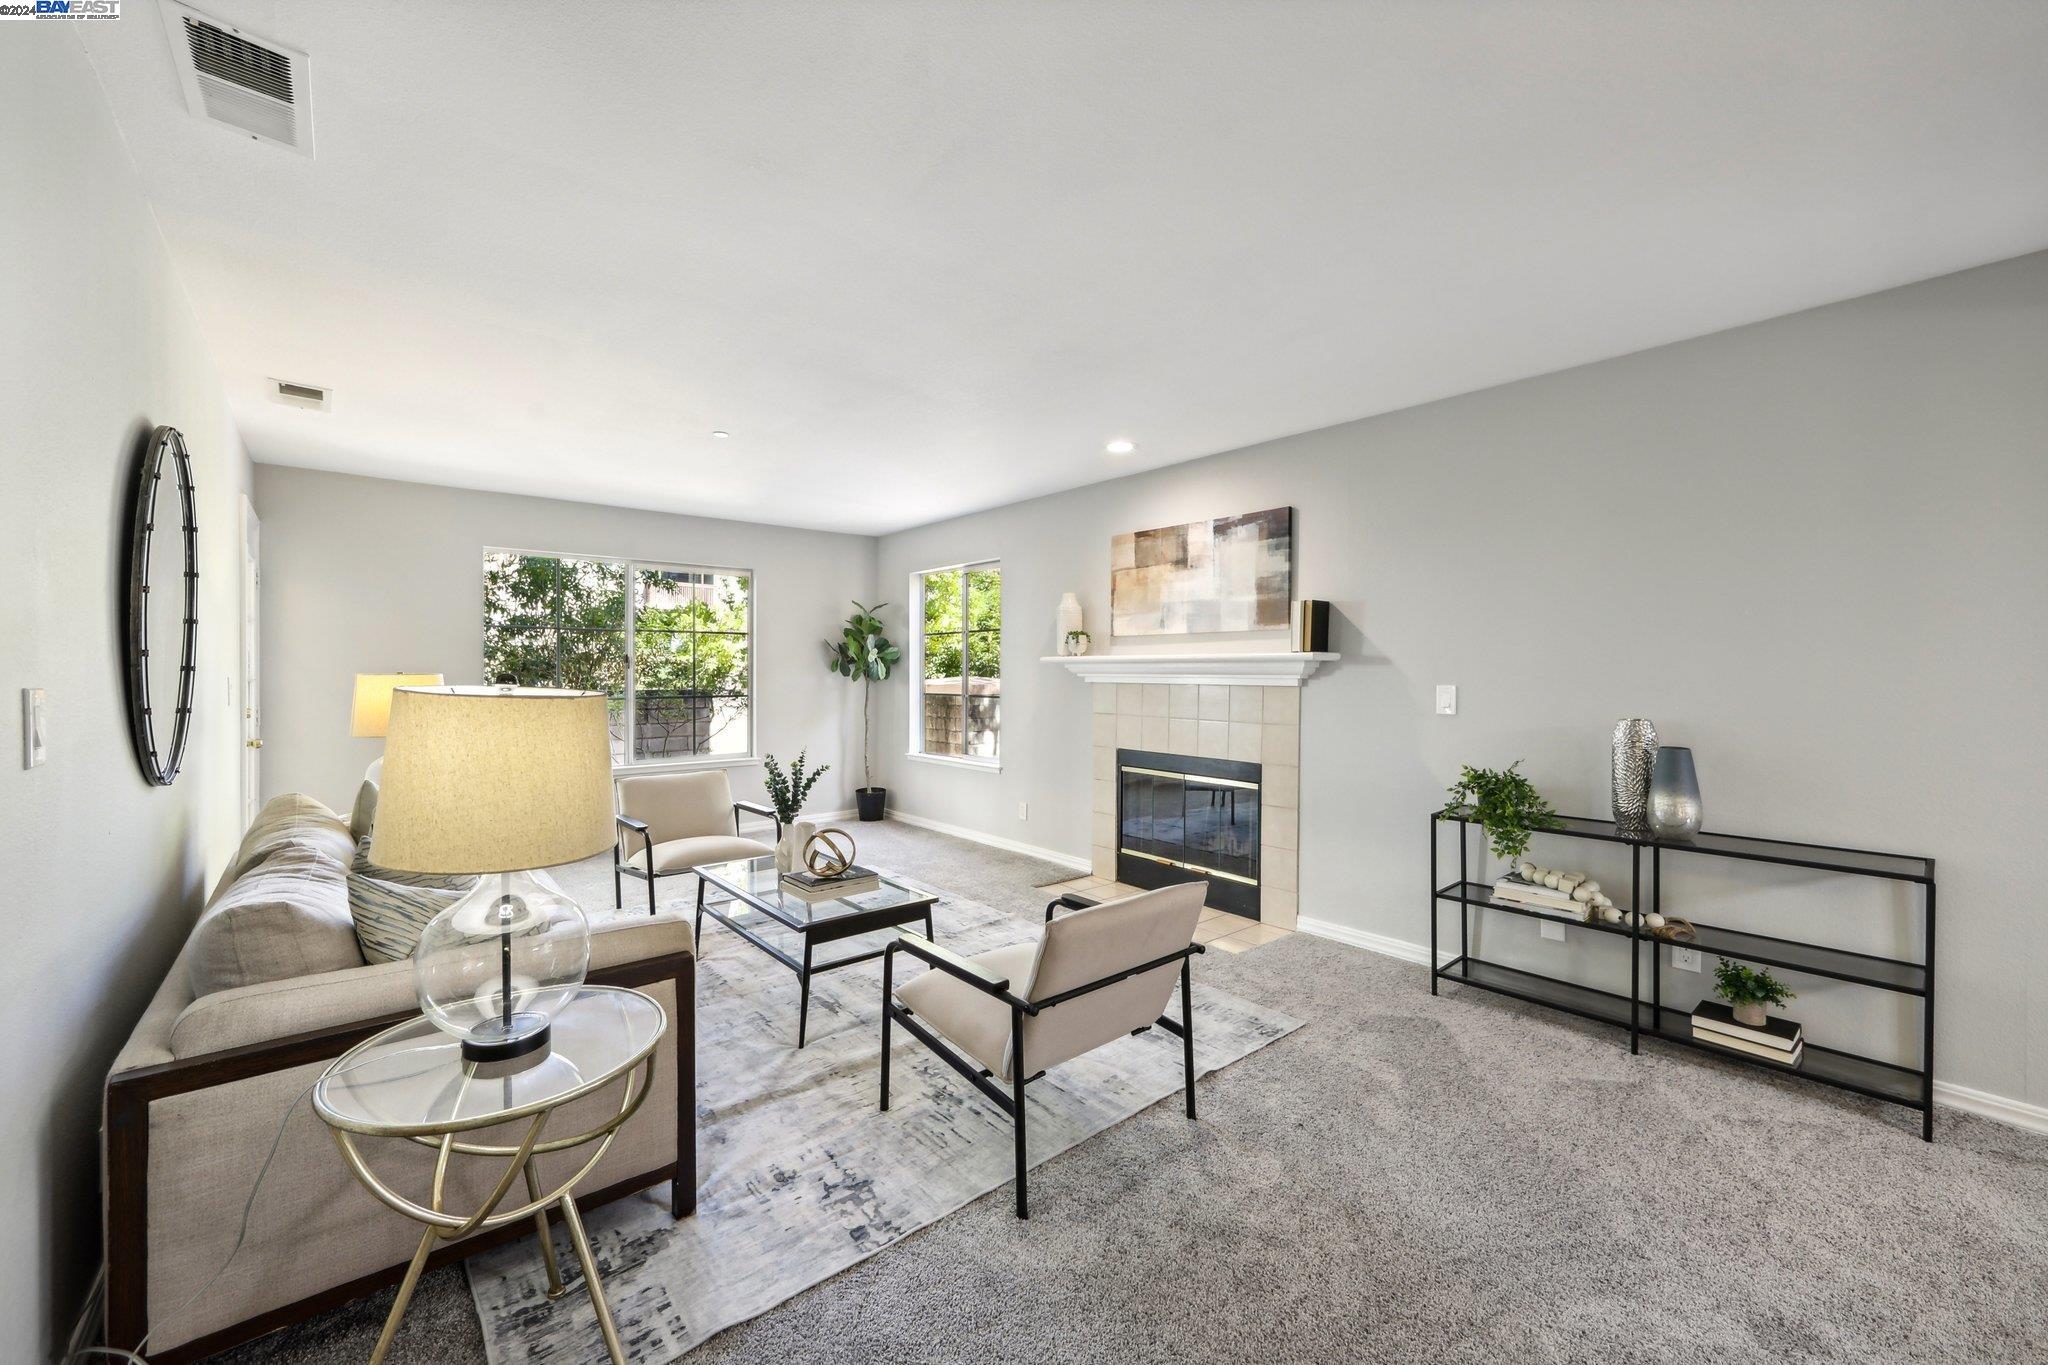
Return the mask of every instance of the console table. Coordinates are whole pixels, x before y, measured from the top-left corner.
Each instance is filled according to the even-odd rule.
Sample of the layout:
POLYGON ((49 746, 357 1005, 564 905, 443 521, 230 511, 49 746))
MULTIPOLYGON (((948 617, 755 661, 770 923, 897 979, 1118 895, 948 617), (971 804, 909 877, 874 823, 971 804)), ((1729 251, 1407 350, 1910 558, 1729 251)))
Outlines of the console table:
POLYGON ((1661 886, 1662 861, 1667 854, 1735 859, 1908 883, 1920 888, 1924 950, 1919 959, 1873 956, 1816 943, 1700 924, 1690 939, 1661 938, 1635 924, 1579 923, 1492 898, 1492 882, 1472 880, 1471 834, 1481 828, 1460 809, 1431 812, 1430 953, 1432 995, 1446 979, 1628 1030, 1631 1053, 1646 1036, 1919 1110, 1923 1140, 1933 1141, 1933 1093, 1936 887, 1934 858, 1704 832, 1686 840, 1629 837, 1608 821, 1566 816, 1538 835, 1621 844, 1629 849, 1631 865, 1627 910, 1665 914, 1661 886), (1843 1049, 1819 1047, 1808 1037, 1800 1066, 1790 1067, 1694 1039, 1689 1011, 1664 1005, 1660 943, 1919 998, 1923 1017, 1920 1066, 1906 1067, 1843 1049), (1626 995, 1475 958, 1470 949, 1470 926, 1477 911, 1517 915, 1630 941, 1630 982, 1626 995), (1458 906, 1458 953, 1446 963, 1439 952, 1439 915, 1446 904, 1458 906), (1444 884, 1439 869, 1440 831, 1458 830, 1458 877, 1444 884), (1651 947, 1646 995, 1641 947, 1651 947))

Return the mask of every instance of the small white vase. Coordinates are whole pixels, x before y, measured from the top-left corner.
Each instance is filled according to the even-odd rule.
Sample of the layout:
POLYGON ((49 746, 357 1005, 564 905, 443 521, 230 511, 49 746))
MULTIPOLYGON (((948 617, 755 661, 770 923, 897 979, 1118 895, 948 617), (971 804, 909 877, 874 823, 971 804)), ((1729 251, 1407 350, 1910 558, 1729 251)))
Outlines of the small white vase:
POLYGON ((775 859, 778 872, 785 873, 801 869, 804 848, 816 830, 816 824, 808 821, 793 821, 783 825, 783 833, 775 847, 775 859))
POLYGON ((1734 1005, 1732 1009, 1733 1017, 1737 1023, 1750 1028, 1761 1028, 1766 1024, 1767 1018, 1765 1007, 1760 1004, 1751 1003, 1734 1005))

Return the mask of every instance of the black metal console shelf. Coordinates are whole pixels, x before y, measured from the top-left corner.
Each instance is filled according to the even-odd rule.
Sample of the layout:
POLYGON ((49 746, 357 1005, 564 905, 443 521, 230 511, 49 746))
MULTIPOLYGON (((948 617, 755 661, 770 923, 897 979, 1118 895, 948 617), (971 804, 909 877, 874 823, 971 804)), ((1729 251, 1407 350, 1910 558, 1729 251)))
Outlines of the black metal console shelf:
POLYGON ((1933 858, 1704 832, 1685 841, 1627 837, 1608 821, 1564 816, 1546 835, 1623 844, 1631 850, 1629 910, 1662 913, 1661 866, 1665 852, 1754 861, 1917 884, 1922 890, 1924 957, 1918 961, 1854 952, 1821 944, 1695 923, 1696 936, 1682 941, 1659 938, 1636 926, 1564 920, 1493 898, 1491 883, 1472 880, 1471 835, 1479 826, 1459 813, 1431 812, 1431 993, 1447 980, 1627 1029, 1632 1053, 1645 1035, 1732 1061, 1841 1088, 1921 1111, 1923 1140, 1932 1141, 1934 1030, 1935 864, 1933 858), (1912 1068, 1806 1042, 1798 1069, 1698 1041, 1692 1036, 1690 1012, 1663 1005, 1660 942, 1679 947, 1921 998, 1923 1043, 1920 1067, 1912 1068), (1630 940, 1630 990, 1624 995, 1482 960, 1469 951, 1474 909, 1538 919, 1572 929, 1630 940), (1444 963, 1439 948, 1439 910, 1447 903, 1459 908, 1458 954, 1444 963), (1447 884, 1439 879, 1439 830, 1458 829, 1458 878, 1447 884), (1643 992, 1641 947, 1650 949, 1650 993, 1643 992), (1649 896, 1644 896, 1644 853, 1649 855, 1649 896))

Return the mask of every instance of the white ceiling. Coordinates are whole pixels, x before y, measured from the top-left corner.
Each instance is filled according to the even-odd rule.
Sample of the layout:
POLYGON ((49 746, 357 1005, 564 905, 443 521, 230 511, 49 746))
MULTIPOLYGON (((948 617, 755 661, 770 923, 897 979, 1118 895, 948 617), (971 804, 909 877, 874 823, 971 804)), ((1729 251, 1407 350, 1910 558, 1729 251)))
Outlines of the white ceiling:
POLYGON ((255 144, 187 116, 151 0, 132 0, 122 21, 80 26, 225 376, 251 453, 266 462, 874 533, 1526 377, 2048 247, 2048 4, 1859 0, 1410 0, 1394 3, 975 0, 588 4, 215 0, 200 9, 311 55, 316 158, 255 144), (267 375, 335 387, 334 411, 318 415, 265 400, 267 375), (1131 457, 1102 451, 1118 435, 1141 443, 1131 457))

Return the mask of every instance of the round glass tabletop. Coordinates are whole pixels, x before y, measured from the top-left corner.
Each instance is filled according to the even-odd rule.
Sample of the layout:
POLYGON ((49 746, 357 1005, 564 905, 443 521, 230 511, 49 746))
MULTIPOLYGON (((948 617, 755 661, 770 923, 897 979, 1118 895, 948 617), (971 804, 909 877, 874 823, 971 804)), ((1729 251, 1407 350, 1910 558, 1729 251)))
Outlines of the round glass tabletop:
POLYGON ((548 1048, 496 1064, 465 1061, 458 1040, 438 1030, 424 1017, 400 1023, 364 1041, 335 1061, 314 1087, 313 1106, 326 1123, 353 1132, 384 1137, 460 1132, 559 1106, 618 1079, 653 1051, 668 1026, 664 1011, 653 999, 635 990, 588 985, 554 1019, 548 1048))

